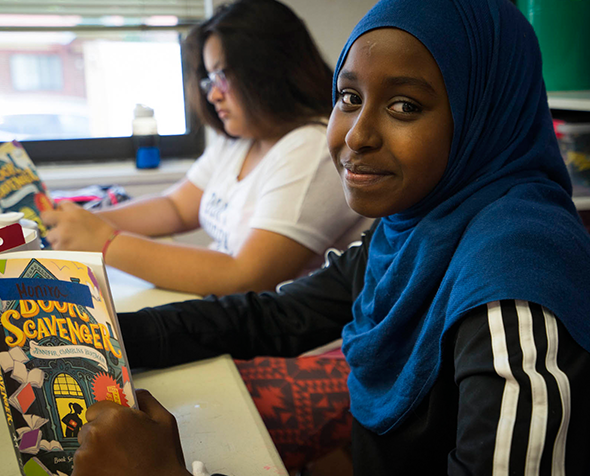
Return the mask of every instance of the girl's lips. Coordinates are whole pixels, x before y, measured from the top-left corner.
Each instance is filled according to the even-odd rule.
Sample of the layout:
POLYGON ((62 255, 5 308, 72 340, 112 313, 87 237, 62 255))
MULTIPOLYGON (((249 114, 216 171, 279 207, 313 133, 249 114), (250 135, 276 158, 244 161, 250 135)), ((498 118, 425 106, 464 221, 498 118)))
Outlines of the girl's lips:
POLYGON ((366 168, 354 167, 347 168, 345 166, 343 170, 344 174, 344 178, 349 185, 364 186, 373 184, 383 180, 394 174, 390 172, 366 168))
POLYGON ((228 116, 228 112, 224 110, 218 110, 217 113, 219 118, 222 119, 226 118, 228 116))

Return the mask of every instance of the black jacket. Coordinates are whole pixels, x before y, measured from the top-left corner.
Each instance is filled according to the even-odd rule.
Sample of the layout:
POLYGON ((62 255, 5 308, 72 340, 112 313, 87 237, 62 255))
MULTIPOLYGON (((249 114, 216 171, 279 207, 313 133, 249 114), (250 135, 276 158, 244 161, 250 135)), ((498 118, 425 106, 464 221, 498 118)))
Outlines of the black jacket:
MULTIPOLYGON (((526 475, 590 475, 590 355, 575 343, 563 326, 550 312, 530 302, 504 301, 476 308, 453 329, 443 350, 442 368, 434 386, 424 400, 400 425, 383 435, 378 435, 364 428, 355 420, 353 428, 353 454, 355 475, 526 475)), ((351 304, 362 289, 371 231, 362 240, 343 253, 329 252, 325 267, 309 276, 281 286, 276 293, 250 293, 182 302, 118 315, 131 367, 164 367, 227 353, 241 360, 263 355, 292 357, 338 338, 344 325, 352 320, 351 304)))

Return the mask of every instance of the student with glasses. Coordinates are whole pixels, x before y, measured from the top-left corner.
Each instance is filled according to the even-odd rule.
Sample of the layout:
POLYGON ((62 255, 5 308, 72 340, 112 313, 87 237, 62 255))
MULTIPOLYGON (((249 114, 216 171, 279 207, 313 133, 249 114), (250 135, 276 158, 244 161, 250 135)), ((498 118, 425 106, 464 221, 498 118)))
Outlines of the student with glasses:
POLYGON ((188 101, 203 122, 219 133, 182 180, 159 196, 137 199, 93 214, 68 202, 42 216, 51 229, 47 238, 54 249, 103 251, 106 263, 164 288, 203 295, 274 289, 278 283, 312 271, 322 264, 324 251, 330 247, 344 248, 369 226, 367 220, 348 208, 327 149, 325 124, 332 107, 330 94, 332 71, 322 58, 303 22, 286 6, 274 0, 243 0, 218 7, 213 17, 192 30, 185 41, 186 62, 190 69, 188 101), (213 240, 208 248, 156 241, 150 238, 190 231, 202 227, 213 240))
MULTIPOLYGON (((331 110, 331 69, 322 58, 303 22, 285 5, 274 0, 241 0, 220 7, 211 18, 191 31, 185 41, 186 62, 191 71, 188 99, 202 121, 219 134, 189 171, 186 178, 160 196, 135 200, 94 214, 67 202, 42 217, 51 228, 47 237, 54 249, 103 251, 106 263, 162 287, 201 295, 270 290, 279 283, 320 268, 327 248, 346 249, 372 222, 348 208, 339 178, 330 158, 326 140, 326 122, 331 110), (153 237, 192 230, 202 226, 214 241, 208 248, 153 241, 153 237)), ((298 467, 330 450, 330 445, 319 446, 329 440, 333 448, 348 444, 351 421, 346 383, 349 368, 337 346, 331 354, 304 360, 263 358, 237 365, 284 460, 288 467, 298 467), (282 422, 257 389, 268 384, 284 395, 282 412, 291 414, 296 422, 287 437, 279 428, 282 422), (332 404, 312 415, 313 408, 297 403, 313 380, 328 389, 332 404)))

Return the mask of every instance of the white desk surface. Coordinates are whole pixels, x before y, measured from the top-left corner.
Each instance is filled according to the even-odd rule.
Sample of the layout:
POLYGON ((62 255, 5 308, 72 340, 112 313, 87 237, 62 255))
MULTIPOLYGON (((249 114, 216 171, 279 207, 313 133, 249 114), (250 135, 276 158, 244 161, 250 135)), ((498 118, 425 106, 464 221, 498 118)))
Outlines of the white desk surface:
POLYGON ((115 307, 117 312, 133 312, 145 307, 151 307, 172 302, 182 301, 191 299, 195 299, 195 295, 155 288, 153 284, 131 275, 111 267, 107 267, 107 273, 115 307))
MULTIPOLYGON (((177 419, 186 462, 189 471, 193 460, 203 461, 211 473, 218 472, 233 476, 287 475, 288 474, 241 378, 230 356, 221 356, 216 358, 165 369, 143 372, 132 375, 135 387, 148 389, 177 419)), ((155 289, 151 284, 114 269, 107 269, 115 306, 119 312, 136 310, 143 307, 194 298, 192 295, 155 289)), ((20 476, 16 459, 6 423, 0 423, 0 476, 20 476)))

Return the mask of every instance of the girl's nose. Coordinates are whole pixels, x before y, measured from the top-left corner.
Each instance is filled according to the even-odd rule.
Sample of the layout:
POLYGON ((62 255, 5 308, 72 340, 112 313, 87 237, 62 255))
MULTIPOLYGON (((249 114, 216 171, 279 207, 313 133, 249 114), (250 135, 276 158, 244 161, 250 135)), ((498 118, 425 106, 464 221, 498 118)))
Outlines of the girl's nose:
POLYGON ((219 101, 223 99, 224 95, 224 94, 220 88, 218 87, 213 83, 207 95, 207 99, 210 103, 214 103, 219 101))
POLYGON ((352 151, 359 152, 366 150, 377 149, 381 147, 382 143, 382 139, 378 129, 377 121, 375 118, 376 114, 375 112, 371 113, 363 108, 356 117, 346 135, 345 140, 347 145, 352 151))

